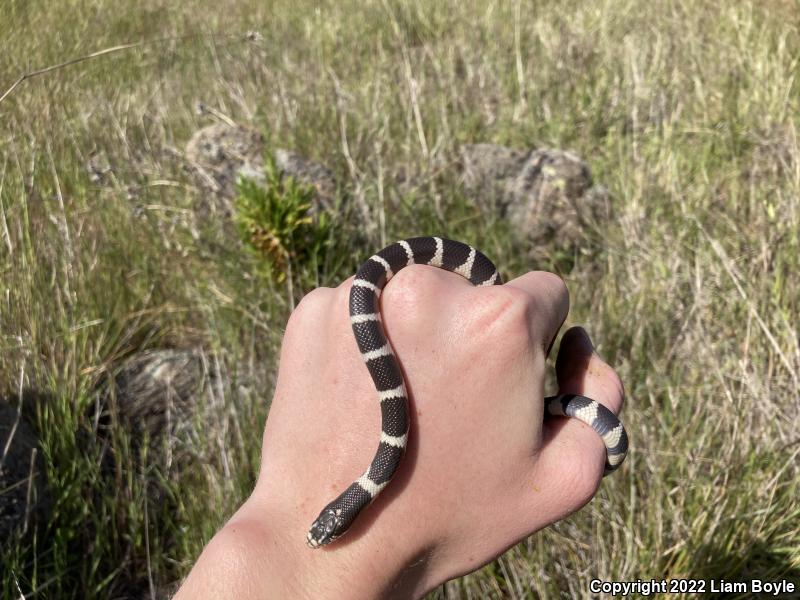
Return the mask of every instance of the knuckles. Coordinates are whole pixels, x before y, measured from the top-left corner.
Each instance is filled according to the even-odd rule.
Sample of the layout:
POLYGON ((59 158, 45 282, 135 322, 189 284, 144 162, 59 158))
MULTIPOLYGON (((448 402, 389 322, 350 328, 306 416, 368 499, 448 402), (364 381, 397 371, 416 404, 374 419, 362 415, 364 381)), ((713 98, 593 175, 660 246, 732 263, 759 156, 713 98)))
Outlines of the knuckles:
MULTIPOLYGON (((530 294, 516 287, 506 285, 475 287, 459 277, 445 271, 421 265, 412 265, 397 272, 383 291, 380 300, 380 310, 387 322, 391 322, 393 327, 418 336, 420 332, 432 330, 434 322, 449 321, 460 329, 463 338, 480 347, 491 348, 491 352, 502 357, 517 356, 526 351, 541 349, 535 331, 532 317, 536 310, 536 299, 530 294)), ((322 322, 330 320, 333 315, 348 316, 351 279, 336 288, 318 288, 305 295, 294 309, 287 324, 286 334, 302 334, 309 328, 319 328, 322 322)))
POLYGON ((301 330, 322 318, 329 312, 331 305, 335 298, 337 291, 330 288, 321 287, 313 290, 306 294, 295 307, 288 320, 286 329, 287 333, 291 331, 301 330))
POLYGON ((517 288, 505 285, 476 289, 469 300, 469 304, 465 309, 469 316, 465 319, 466 334, 471 339, 477 340, 492 348, 493 353, 517 355, 531 347, 533 341, 531 316, 536 307, 532 296, 517 288))
POLYGON ((386 319, 414 331, 429 324, 432 316, 431 311, 435 308, 434 299, 448 292, 445 287, 453 275, 441 270, 423 265, 411 265, 397 272, 384 289, 381 298, 381 309, 386 319), (401 319, 392 319, 393 315, 402 315, 401 319))
POLYGON ((398 272, 385 289, 381 300, 382 310, 387 321, 410 332, 417 333, 430 330, 433 322, 448 321, 460 330, 461 335, 473 345, 486 348, 503 357, 517 356, 532 349, 537 352, 541 345, 534 336, 532 316, 536 309, 536 300, 528 293, 518 288, 506 285, 483 287, 474 287, 465 280, 443 270, 418 266, 410 266, 398 272), (395 314, 402 318, 392 318, 395 314))

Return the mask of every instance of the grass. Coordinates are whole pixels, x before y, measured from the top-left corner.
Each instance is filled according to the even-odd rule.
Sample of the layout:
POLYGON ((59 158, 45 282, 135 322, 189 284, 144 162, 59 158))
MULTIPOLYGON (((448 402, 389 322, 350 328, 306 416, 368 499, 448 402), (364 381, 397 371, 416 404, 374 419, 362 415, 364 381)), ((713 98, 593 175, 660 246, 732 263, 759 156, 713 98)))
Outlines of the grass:
POLYGON ((432 598, 588 596, 589 579, 630 580, 655 578, 800 579, 799 387, 800 153, 798 141, 800 35, 795 3, 611 0, 528 3, 403 1, 393 2, 141 2, 127 8, 101 0, 52 1, 46 11, 29 2, 9 0, 0 21, 0 94, 24 73, 122 43, 143 44, 27 80, 0 104, 0 394, 18 402, 21 380, 26 415, 40 435, 43 464, 51 489, 52 517, 1 551, 0 594, 4 597, 146 597, 183 577, 204 544, 252 488, 283 324, 303 289, 264 283, 258 259, 231 241, 223 224, 200 217, 203 194, 184 171, 179 151, 194 130, 210 121, 195 111, 198 102, 264 132, 272 147, 285 147, 328 164, 344 184, 341 199, 367 216, 364 228, 347 216, 332 224, 339 236, 328 259, 300 280, 334 286, 375 248, 398 238, 435 232, 477 244, 512 276, 534 267, 558 270, 568 283, 573 303, 570 323, 583 323, 627 384, 626 422, 633 446, 627 463, 580 513, 531 538, 478 572, 443 586, 432 598), (543 242, 553 260, 528 264, 529 245, 509 235, 508 223, 481 215, 462 192, 450 163, 459 143, 478 142, 570 148, 586 158, 597 181, 609 188, 614 218, 587 233, 587 244, 571 252, 554 239, 543 242), (98 390, 121 360, 146 348, 203 348, 230 381, 204 398, 214 427, 199 419, 171 443, 193 458, 189 466, 176 469, 136 445, 116 421, 102 429, 95 418, 98 390), (105 158, 111 170, 94 182, 84 167, 96 155, 105 158), (393 183, 400 171, 421 182, 417 191, 393 183))

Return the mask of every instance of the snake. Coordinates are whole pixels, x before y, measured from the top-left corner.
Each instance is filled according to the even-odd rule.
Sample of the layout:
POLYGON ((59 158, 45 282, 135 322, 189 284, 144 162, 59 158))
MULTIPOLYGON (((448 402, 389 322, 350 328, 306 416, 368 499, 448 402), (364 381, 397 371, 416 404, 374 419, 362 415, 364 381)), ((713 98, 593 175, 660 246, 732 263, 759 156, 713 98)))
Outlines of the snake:
MULTIPOLYGON (((396 242, 384 248, 362 263, 353 280, 349 298, 350 321, 358 348, 376 388, 381 410, 381 431, 378 448, 367 470, 338 496, 324 507, 306 535, 307 546, 318 549, 342 536, 350 527, 364 508, 371 504, 389 483, 398 469, 408 444, 409 428, 408 392, 397 360, 384 330, 379 305, 379 298, 384 287, 399 270, 414 264, 430 265, 461 275, 476 286, 502 285, 502 278, 494 264, 485 255, 468 244, 439 237, 417 237, 396 242)), ((578 394, 560 394, 544 398, 545 415, 575 418, 587 424, 600 435, 606 448, 605 474, 612 472, 621 465, 628 451, 628 438, 624 426, 609 409, 592 399, 578 394)))

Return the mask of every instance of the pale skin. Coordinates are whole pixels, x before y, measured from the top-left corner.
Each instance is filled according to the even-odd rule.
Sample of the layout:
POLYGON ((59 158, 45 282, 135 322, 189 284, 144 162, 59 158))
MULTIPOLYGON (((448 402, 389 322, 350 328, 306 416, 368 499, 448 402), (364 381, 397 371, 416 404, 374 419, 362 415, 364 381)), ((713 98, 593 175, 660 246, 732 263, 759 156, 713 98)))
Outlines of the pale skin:
MULTIPOLYGON (((277 385, 264 435, 261 472, 252 495, 207 545, 176 597, 180 599, 345 598, 418 598, 448 579, 476 570, 528 535, 578 510, 594 496, 602 478, 606 449, 594 430, 574 419, 542 420, 546 354, 569 310, 568 292, 561 278, 546 272, 531 272, 501 286, 475 287, 458 275, 427 266, 411 266, 400 271, 385 289, 380 301, 385 329, 404 372, 410 396, 411 432, 406 456, 390 486, 362 513, 346 535, 321 550, 306 547, 306 531, 321 509, 364 471, 374 455, 380 431, 380 410, 375 390, 353 338, 348 311, 349 279, 337 288, 319 288, 306 296, 291 315, 283 341, 277 385)), ((619 413, 624 399, 623 386, 613 369, 599 358, 583 328, 572 328, 563 335, 556 364, 559 393, 581 393, 619 413)))

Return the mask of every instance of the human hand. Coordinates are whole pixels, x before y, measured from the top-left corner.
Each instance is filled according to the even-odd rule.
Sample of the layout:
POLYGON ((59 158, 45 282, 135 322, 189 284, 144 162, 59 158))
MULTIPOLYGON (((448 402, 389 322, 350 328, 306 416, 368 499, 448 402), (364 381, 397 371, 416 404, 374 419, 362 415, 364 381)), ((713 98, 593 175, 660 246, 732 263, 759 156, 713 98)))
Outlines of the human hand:
MULTIPOLYGON (((209 591, 202 574, 217 571, 216 582, 226 578, 239 585, 235 594, 226 586, 224 595, 239 597, 416 597, 446 580, 480 567, 521 539, 582 507, 594 494, 604 471, 605 447, 596 432, 574 419, 543 420, 543 384, 546 353, 568 311, 568 295, 562 280, 548 273, 532 272, 502 286, 474 287, 458 275, 425 266, 411 266, 397 273, 380 298, 384 325, 404 373, 410 398, 411 427, 407 454, 393 481, 341 539, 321 551, 308 550, 304 533, 321 508, 361 474, 374 454, 380 431, 380 411, 375 391, 352 336, 347 307, 351 279, 335 289, 321 288, 306 296, 291 316, 284 339, 277 386, 265 432, 261 474, 252 496, 208 546, 183 589, 209 591)), ((622 384, 614 372, 593 353, 588 337, 579 327, 565 333, 557 362, 559 393, 584 393, 618 413, 623 399, 622 384)))

